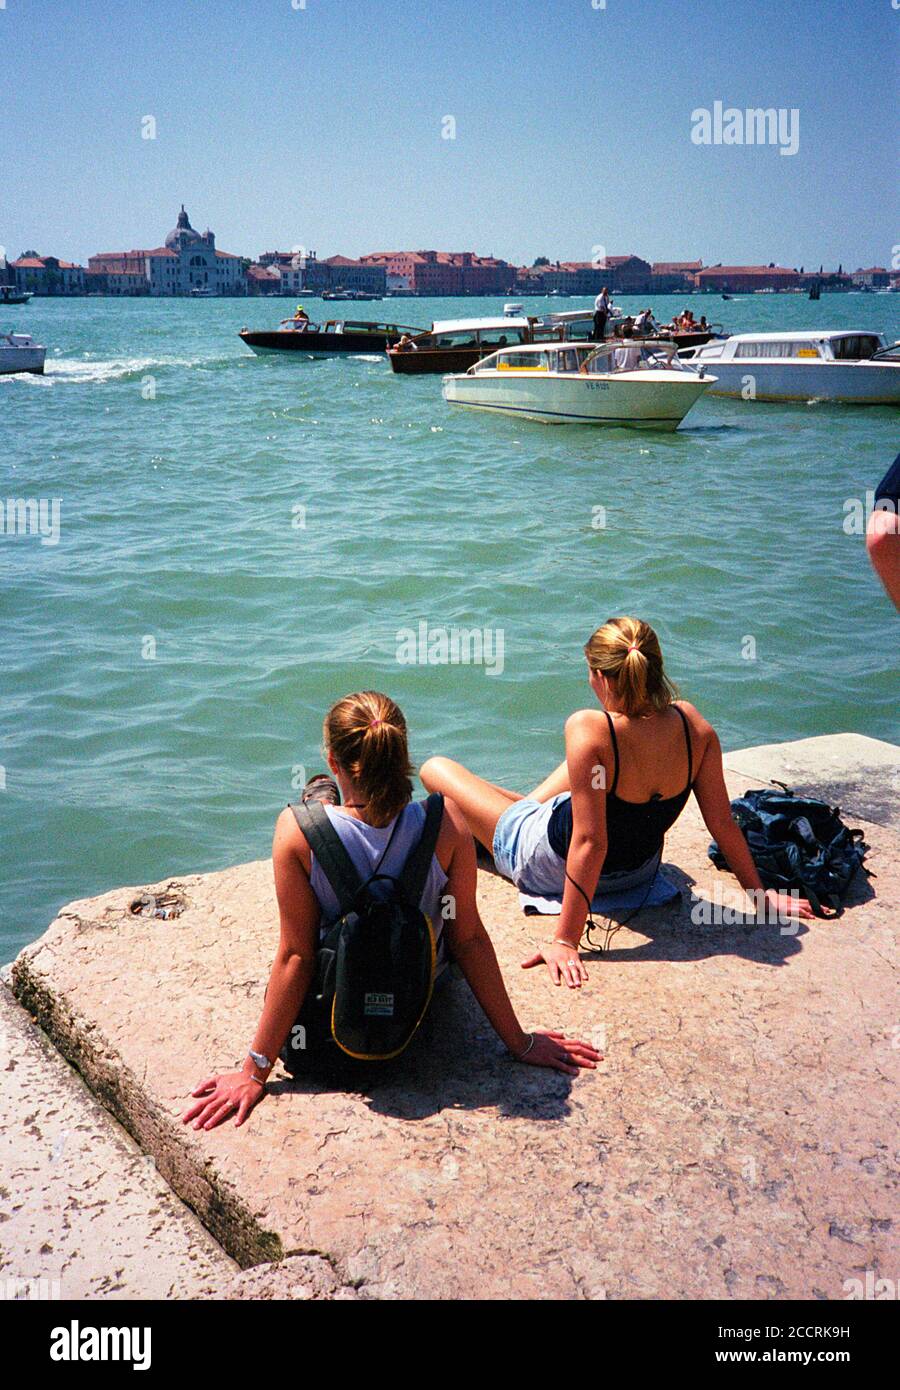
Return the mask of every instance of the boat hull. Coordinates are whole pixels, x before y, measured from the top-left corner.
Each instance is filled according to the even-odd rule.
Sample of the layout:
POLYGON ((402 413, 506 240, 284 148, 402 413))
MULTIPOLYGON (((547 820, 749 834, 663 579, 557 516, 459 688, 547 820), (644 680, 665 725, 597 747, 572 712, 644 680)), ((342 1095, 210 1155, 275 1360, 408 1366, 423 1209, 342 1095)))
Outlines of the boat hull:
POLYGON ((743 358, 735 361, 710 361, 709 370, 715 373, 716 383, 709 389, 712 395, 768 402, 805 402, 813 400, 834 403, 900 405, 900 363, 889 363, 774 360, 743 358))
POLYGON ((6 375, 26 373, 37 374, 43 374, 45 367, 46 348, 42 347, 26 348, 6 348, 0 347, 0 375, 6 375))
POLYGON ((586 424, 674 431, 699 397, 709 388, 712 379, 662 370, 591 377, 502 372, 446 377, 443 386, 444 399, 453 404, 523 417, 540 423, 557 424, 586 424))
POLYGON ((381 353, 399 340, 400 330, 395 334, 354 332, 337 334, 324 332, 312 333, 273 330, 257 332, 243 332, 239 334, 242 341, 258 355, 272 353, 293 353, 310 358, 366 353, 381 353))

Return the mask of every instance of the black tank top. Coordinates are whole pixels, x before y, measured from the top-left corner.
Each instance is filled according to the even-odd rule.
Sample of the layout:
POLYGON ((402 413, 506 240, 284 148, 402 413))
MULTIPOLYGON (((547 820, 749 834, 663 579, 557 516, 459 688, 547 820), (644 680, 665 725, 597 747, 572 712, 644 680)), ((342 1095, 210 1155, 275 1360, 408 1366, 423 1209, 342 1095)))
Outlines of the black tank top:
MULTIPOLYGON (((620 766, 618 745, 613 720, 606 710, 614 754, 614 777, 606 796, 607 851, 602 870, 603 874, 635 869, 654 857, 662 848, 665 835, 685 806, 693 787, 691 739, 687 718, 677 705, 672 705, 682 720, 687 751, 688 767, 687 784, 681 793, 665 799, 656 794, 646 802, 636 803, 621 799, 616 794, 620 766)), ((573 822, 571 796, 567 796, 552 812, 548 823, 547 834, 552 849, 563 859, 567 857, 572 835, 573 822)))

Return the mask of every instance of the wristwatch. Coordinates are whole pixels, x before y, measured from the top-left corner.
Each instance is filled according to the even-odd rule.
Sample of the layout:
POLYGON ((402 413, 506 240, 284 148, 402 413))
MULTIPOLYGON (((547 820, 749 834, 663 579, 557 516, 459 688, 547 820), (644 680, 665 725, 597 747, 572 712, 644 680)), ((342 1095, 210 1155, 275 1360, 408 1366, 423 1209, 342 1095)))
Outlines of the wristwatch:
POLYGON ((271 1062, 264 1054, 255 1052, 252 1048, 248 1050, 248 1054, 257 1067, 268 1069, 272 1066, 271 1062))

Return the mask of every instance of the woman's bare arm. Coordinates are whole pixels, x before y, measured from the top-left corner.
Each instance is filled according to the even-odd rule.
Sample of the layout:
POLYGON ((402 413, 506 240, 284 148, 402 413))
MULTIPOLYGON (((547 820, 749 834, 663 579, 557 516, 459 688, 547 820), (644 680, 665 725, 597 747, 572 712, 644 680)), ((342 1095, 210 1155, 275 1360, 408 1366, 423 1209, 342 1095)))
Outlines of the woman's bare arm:
POLYGON ((590 902, 600 876, 607 851, 606 812, 606 783, 611 751, 604 721, 600 723, 595 711, 583 710, 571 715, 565 725, 567 765, 572 801, 573 831, 566 862, 566 876, 561 911, 553 937, 543 942, 539 950, 522 964, 527 968, 546 962, 554 983, 576 988, 588 980, 588 972, 578 953, 590 902))
POLYGON ((261 1017, 243 1065, 239 1071, 212 1075, 198 1085, 192 1093, 197 1102, 182 1117, 184 1123, 194 1122, 194 1128, 212 1129, 236 1112, 235 1124, 241 1125, 264 1094, 264 1083, 295 1022, 313 973, 320 909, 309 883, 310 853, 291 811, 285 808, 276 825, 272 855, 280 922, 279 944, 271 970, 261 1017), (269 1059, 270 1067, 259 1067, 248 1054, 250 1048, 269 1059))
POLYGON ((693 789, 706 826, 744 890, 769 899, 780 915, 812 918, 814 914, 807 900, 764 889, 745 837, 733 816, 725 780, 721 746, 716 732, 692 705, 682 702, 692 727, 701 737, 704 747, 693 789))

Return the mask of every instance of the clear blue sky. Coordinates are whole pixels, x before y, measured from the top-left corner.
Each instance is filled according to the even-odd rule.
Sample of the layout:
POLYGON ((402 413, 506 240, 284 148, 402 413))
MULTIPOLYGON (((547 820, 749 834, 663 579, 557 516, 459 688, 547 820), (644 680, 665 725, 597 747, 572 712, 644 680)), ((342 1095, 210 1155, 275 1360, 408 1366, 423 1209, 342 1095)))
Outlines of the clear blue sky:
POLYGON ((184 201, 196 227, 212 226, 222 249, 246 255, 303 244, 323 255, 400 248, 473 249, 529 264, 537 255, 589 260, 594 246, 655 259, 887 266, 900 234, 897 199, 900 13, 886 0, 612 0, 596 10, 590 0, 306 0, 306 9, 276 0, 7 0, 0 10, 0 244, 13 256, 26 247, 83 262, 93 251, 159 245, 184 201), (800 108, 800 150, 790 158, 771 147, 697 146, 691 142, 691 111, 719 100, 727 105, 800 108), (157 139, 141 139, 141 118, 155 116, 157 139), (440 138, 445 115, 456 117, 456 140, 440 138))

